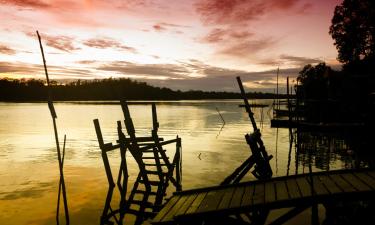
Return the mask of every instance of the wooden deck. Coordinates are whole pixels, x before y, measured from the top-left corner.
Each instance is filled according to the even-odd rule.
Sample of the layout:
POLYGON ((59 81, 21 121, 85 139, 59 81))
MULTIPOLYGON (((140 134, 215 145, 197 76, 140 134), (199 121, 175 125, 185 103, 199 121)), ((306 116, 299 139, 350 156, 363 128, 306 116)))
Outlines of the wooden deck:
POLYGON ((198 221, 203 219, 214 218, 245 213, 260 209, 265 210, 303 206, 310 206, 314 204, 323 203, 334 200, 367 199, 374 199, 375 189, 375 170, 362 170, 358 171, 348 170, 337 170, 339 171, 323 172, 297 175, 285 177, 279 177, 263 181, 255 181, 225 186, 218 186, 206 188, 176 192, 164 207, 151 222, 154 224, 172 224, 183 223, 187 221, 198 221))

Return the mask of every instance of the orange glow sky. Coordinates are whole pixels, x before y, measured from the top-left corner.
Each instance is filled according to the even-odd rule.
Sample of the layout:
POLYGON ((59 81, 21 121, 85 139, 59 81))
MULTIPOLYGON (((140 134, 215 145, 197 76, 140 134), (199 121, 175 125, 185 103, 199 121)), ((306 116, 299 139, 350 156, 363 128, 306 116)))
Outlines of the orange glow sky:
POLYGON ((294 78, 305 64, 324 61, 335 68, 341 67, 336 60, 337 52, 328 32, 335 5, 341 4, 341 0, 180 0, 176 1, 164 0, 15 0, 0 0, 0 77, 45 79, 39 47, 35 31, 39 30, 42 38, 51 79, 85 79, 115 77, 128 77, 155 85, 184 90, 194 89, 224 91, 237 91, 234 77, 240 75, 246 86, 254 91, 273 91, 276 85, 276 68, 280 67, 281 83, 287 75, 294 78))

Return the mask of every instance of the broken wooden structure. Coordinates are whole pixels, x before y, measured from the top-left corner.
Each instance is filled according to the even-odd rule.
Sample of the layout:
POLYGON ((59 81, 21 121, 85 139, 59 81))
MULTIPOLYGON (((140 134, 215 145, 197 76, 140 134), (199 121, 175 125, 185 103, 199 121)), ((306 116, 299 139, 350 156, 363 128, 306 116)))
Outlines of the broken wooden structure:
POLYGON ((93 120, 95 127, 99 144, 101 151, 109 186, 105 204, 101 218, 101 224, 114 224, 112 223, 122 224, 126 214, 132 214, 136 216, 135 224, 141 224, 146 219, 154 216, 161 208, 169 183, 172 183, 178 192, 182 190, 181 181, 181 140, 178 136, 174 139, 165 141, 157 135, 159 126, 157 119, 156 106, 152 102, 152 108, 153 128, 149 137, 137 137, 128 106, 127 101, 121 101, 121 105, 125 119, 126 136, 124 132, 120 121, 117 122, 118 139, 116 144, 108 143, 104 142, 98 119, 93 120), (111 206, 112 197, 115 186, 115 181, 113 177, 108 158, 107 152, 117 149, 119 149, 121 158, 120 167, 117 177, 117 184, 120 194, 120 203, 117 209, 113 210, 111 206), (139 168, 139 172, 132 189, 129 195, 127 195, 127 188, 129 177, 127 168, 126 155, 128 150, 134 158, 139 168), (175 143, 176 150, 172 160, 169 159, 164 146, 175 143))
POLYGON ((262 140, 260 131, 257 126, 253 113, 241 81, 240 77, 237 77, 237 81, 241 92, 241 95, 244 101, 244 106, 249 117, 254 131, 253 133, 245 135, 245 139, 251 150, 251 154, 248 159, 243 162, 234 172, 224 179, 224 181, 220 184, 224 185, 237 183, 247 174, 250 169, 254 167, 252 173, 256 178, 261 180, 268 179, 272 177, 272 170, 270 166, 269 161, 273 157, 268 155, 262 140))

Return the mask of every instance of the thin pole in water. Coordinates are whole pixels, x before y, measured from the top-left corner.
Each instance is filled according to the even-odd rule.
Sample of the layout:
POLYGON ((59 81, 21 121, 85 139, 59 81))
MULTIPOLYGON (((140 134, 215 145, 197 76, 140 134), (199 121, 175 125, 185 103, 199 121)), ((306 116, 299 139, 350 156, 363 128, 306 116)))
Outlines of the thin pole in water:
MULTIPOLYGON (((47 67, 42 44, 41 42, 41 38, 38 31, 36 31, 38 38, 42 56, 45 73, 47 81, 48 93, 48 105, 51 115, 53 123, 55 138, 57 152, 59 167, 60 177, 61 187, 64 205, 64 210, 65 214, 66 224, 69 224, 69 216, 67 200, 66 190, 63 171, 63 161, 61 155, 58 135, 56 121, 57 116, 54 107, 51 93, 50 84, 47 67)), ((58 217, 57 215, 57 224, 59 224, 58 217)), ((57 214, 59 213, 58 211, 57 214)))

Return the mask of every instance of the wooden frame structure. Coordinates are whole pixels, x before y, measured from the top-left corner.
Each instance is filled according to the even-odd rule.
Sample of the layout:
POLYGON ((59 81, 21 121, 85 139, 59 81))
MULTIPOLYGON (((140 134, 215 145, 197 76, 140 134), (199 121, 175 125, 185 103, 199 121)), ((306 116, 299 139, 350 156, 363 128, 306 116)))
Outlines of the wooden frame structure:
POLYGON ((105 203, 101 218, 101 224, 113 224, 113 220, 118 224, 122 224, 126 213, 136 215, 135 224, 141 224, 146 219, 154 216, 160 209, 168 186, 170 182, 174 185, 177 191, 182 191, 181 180, 181 140, 178 136, 174 139, 166 141, 158 136, 158 129, 159 125, 157 119, 156 107, 154 103, 152 105, 153 128, 150 137, 137 137, 128 106, 127 101, 121 101, 121 105, 125 119, 125 127, 127 131, 128 137, 124 134, 121 122, 117 120, 117 125, 118 139, 116 144, 108 143, 104 142, 98 119, 93 120, 100 148, 102 152, 102 157, 109 186, 105 203), (111 169, 107 153, 115 149, 119 149, 121 159, 120 166, 116 182, 120 193, 120 203, 118 209, 112 210, 111 203, 114 189, 116 185, 111 169), (127 188, 129 177, 127 168, 126 155, 128 150, 134 158, 139 168, 139 172, 129 196, 127 198, 127 188), (172 162, 170 162, 165 150, 162 146, 175 143, 176 149, 172 162))
POLYGON ((246 134, 245 137, 246 141, 250 148, 252 153, 248 159, 243 162, 234 172, 224 179, 221 185, 225 185, 238 183, 247 173, 250 169, 254 167, 252 173, 256 178, 261 180, 268 179, 272 177, 272 170, 268 161, 272 159, 272 155, 268 157, 268 154, 266 150, 262 140, 260 131, 257 126, 253 113, 241 81, 240 77, 237 77, 237 81, 241 92, 241 95, 244 101, 244 106, 249 117, 253 128, 254 132, 250 134, 246 134))

